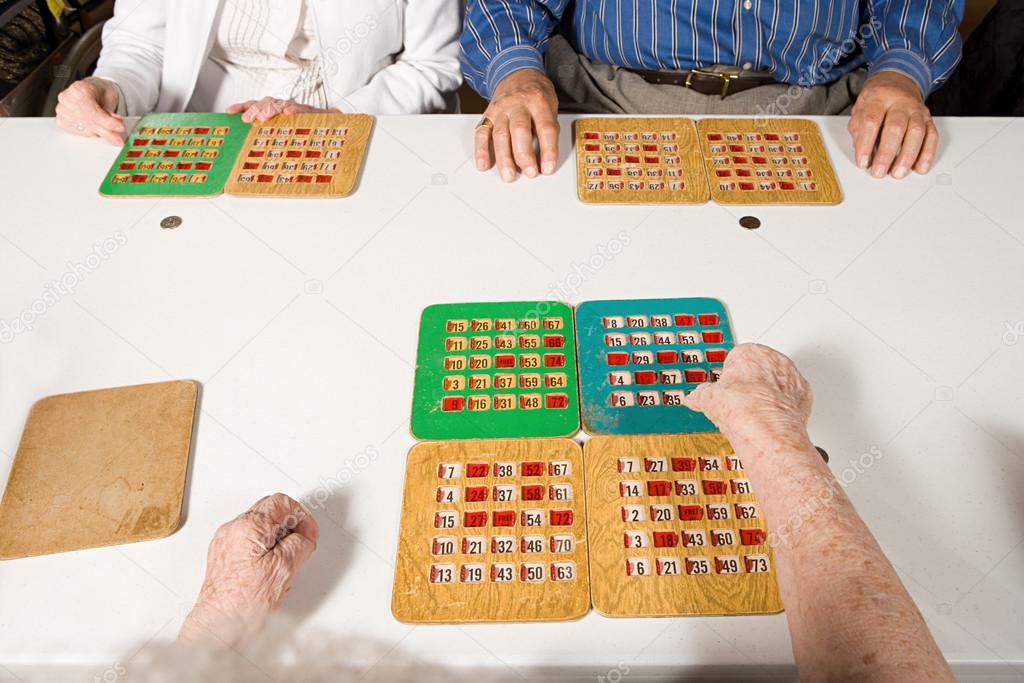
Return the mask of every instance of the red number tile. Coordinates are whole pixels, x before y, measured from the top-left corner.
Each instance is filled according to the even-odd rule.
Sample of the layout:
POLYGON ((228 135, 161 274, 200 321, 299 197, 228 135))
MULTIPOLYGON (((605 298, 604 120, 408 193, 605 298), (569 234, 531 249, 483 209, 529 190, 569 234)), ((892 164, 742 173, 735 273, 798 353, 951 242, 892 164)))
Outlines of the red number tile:
POLYGON ((525 485, 521 487, 521 498, 525 501, 538 501, 543 500, 544 494, 544 489, 543 485, 525 485))
POLYGON ((571 526, 573 523, 573 512, 571 509, 559 510, 553 509, 549 511, 549 522, 551 526, 571 526))
POLYGON ((460 396, 450 396, 442 398, 442 410, 445 412, 455 412, 462 411, 465 406, 465 398, 460 396))
MULTIPOLYGON (((515 525, 516 515, 515 510, 497 510, 492 513, 492 525, 495 527, 511 527, 515 525)), ((486 521, 486 512, 482 512, 482 513, 486 521)))
POLYGON ((707 374, 705 370, 701 369, 687 369, 684 371, 686 382, 691 383, 698 383, 707 381, 707 374))
POLYGON ((466 511, 464 514, 464 526, 468 528, 486 527, 487 519, 487 511, 466 511))
POLYGON ((725 482, 720 480, 706 480, 708 479, 702 481, 702 487, 705 495, 725 495, 727 491, 727 486, 725 482))
POLYGON ((629 364, 629 358, 628 353, 620 352, 612 352, 607 354, 607 361, 609 366, 621 366, 629 364))
POLYGON ((727 350, 723 349, 710 349, 705 352, 708 362, 720 363, 725 361, 727 356, 727 350))
POLYGON ((514 368, 516 360, 514 354, 499 354, 494 356, 495 367, 505 369, 510 368, 514 368))
POLYGON ((533 461, 529 462, 523 462, 521 465, 521 476, 526 477, 536 477, 543 476, 545 470, 544 463, 540 461, 533 461))
POLYGON ((678 362, 678 355, 676 351, 672 350, 667 350, 663 351, 658 351, 656 355, 657 362, 661 364, 673 364, 678 362))
POLYGON ((333 178, 331 175, 318 174, 316 177, 316 182, 320 184, 330 183, 333 178))
POLYGON ((679 518, 683 521, 698 521, 703 519, 704 511, 701 505, 678 505, 679 518))
POLYGON ((723 332, 719 330, 709 330, 705 331, 702 331, 702 339, 704 343, 722 343, 724 340, 723 332))
POLYGON ((636 383, 640 385, 649 385, 657 383, 657 373, 654 371, 637 371, 635 374, 636 383))
POLYGON ((671 494, 672 488, 671 482, 666 480, 650 480, 646 482, 648 495, 653 496, 667 496, 671 494))
POLYGON ((674 457, 671 459, 673 471, 680 472, 684 472, 695 471, 697 463, 695 459, 690 457, 674 457))
POLYGON ((545 368, 558 368, 565 367, 565 354, 545 354, 543 357, 543 363, 545 368))
POLYGON ((568 407, 569 403, 568 396, 564 394, 550 394, 545 397, 546 407, 552 409, 563 409, 568 407))
POLYGON ((474 486, 465 488, 465 500, 468 502, 482 502, 487 500, 488 494, 488 488, 485 486, 474 486))
POLYGON ((739 531, 741 543, 743 545, 760 545, 765 542, 766 536, 764 530, 757 528, 741 528, 739 531))
POLYGON ((653 531, 653 546, 659 548, 673 548, 678 546, 679 542, 679 537, 677 533, 673 531, 653 531))
POLYGON ((486 477, 490 469, 488 463, 466 463, 466 476, 469 478, 477 478, 486 477))
POLYGON ((544 348, 563 348, 565 344, 565 338, 561 335, 544 335, 543 340, 543 344, 544 348))

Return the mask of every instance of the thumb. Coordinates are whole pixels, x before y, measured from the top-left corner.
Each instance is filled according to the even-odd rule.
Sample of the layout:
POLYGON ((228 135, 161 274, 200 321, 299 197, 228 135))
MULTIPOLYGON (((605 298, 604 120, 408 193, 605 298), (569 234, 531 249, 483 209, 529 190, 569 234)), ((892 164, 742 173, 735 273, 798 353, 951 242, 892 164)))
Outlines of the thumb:
POLYGON ((279 541, 275 548, 293 571, 297 570, 301 565, 305 563, 316 549, 316 543, 302 534, 293 532, 279 541))
POLYGON ((683 405, 688 408, 698 412, 705 413, 713 403, 715 394, 718 388, 716 384, 712 383, 703 383, 691 392, 683 397, 683 405))

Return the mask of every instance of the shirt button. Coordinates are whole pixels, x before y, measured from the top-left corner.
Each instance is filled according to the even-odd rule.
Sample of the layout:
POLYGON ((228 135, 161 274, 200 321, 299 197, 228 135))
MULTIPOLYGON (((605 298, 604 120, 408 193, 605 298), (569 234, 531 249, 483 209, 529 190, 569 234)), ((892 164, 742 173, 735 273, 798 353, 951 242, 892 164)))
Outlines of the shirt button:
POLYGON ((748 62, 743 64, 742 68, 744 69, 742 70, 748 70, 752 69, 752 63, 748 62))
POLYGON ((744 9, 749 11, 752 7, 752 1, 750 0, 745 0, 743 4, 744 9))

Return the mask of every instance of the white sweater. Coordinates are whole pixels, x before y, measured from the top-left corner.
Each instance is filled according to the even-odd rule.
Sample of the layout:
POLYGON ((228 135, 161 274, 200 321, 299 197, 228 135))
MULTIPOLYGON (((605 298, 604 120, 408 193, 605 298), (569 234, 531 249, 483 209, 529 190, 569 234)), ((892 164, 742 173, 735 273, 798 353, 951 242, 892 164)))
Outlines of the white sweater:
MULTIPOLYGON (((344 111, 378 114, 408 114, 454 111, 456 90, 462 81, 457 50, 462 17, 459 0, 308 0, 322 57, 328 105, 344 111)), ((115 82, 123 95, 123 111, 131 116, 154 112, 179 112, 187 110, 202 68, 206 62, 225 5, 239 0, 116 0, 114 15, 104 29, 102 50, 95 75, 115 82)))

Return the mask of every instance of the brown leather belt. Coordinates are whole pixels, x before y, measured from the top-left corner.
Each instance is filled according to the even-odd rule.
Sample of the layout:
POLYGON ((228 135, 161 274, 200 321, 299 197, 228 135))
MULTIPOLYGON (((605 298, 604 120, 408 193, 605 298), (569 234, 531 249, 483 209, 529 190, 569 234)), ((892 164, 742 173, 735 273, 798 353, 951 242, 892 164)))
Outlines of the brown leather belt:
POLYGON ((637 74, 646 81, 653 84, 673 85, 688 88, 705 95, 726 97, 758 86, 778 83, 771 75, 761 72, 750 72, 737 69, 725 71, 702 69, 675 71, 660 71, 637 69, 623 67, 624 70, 637 74))

